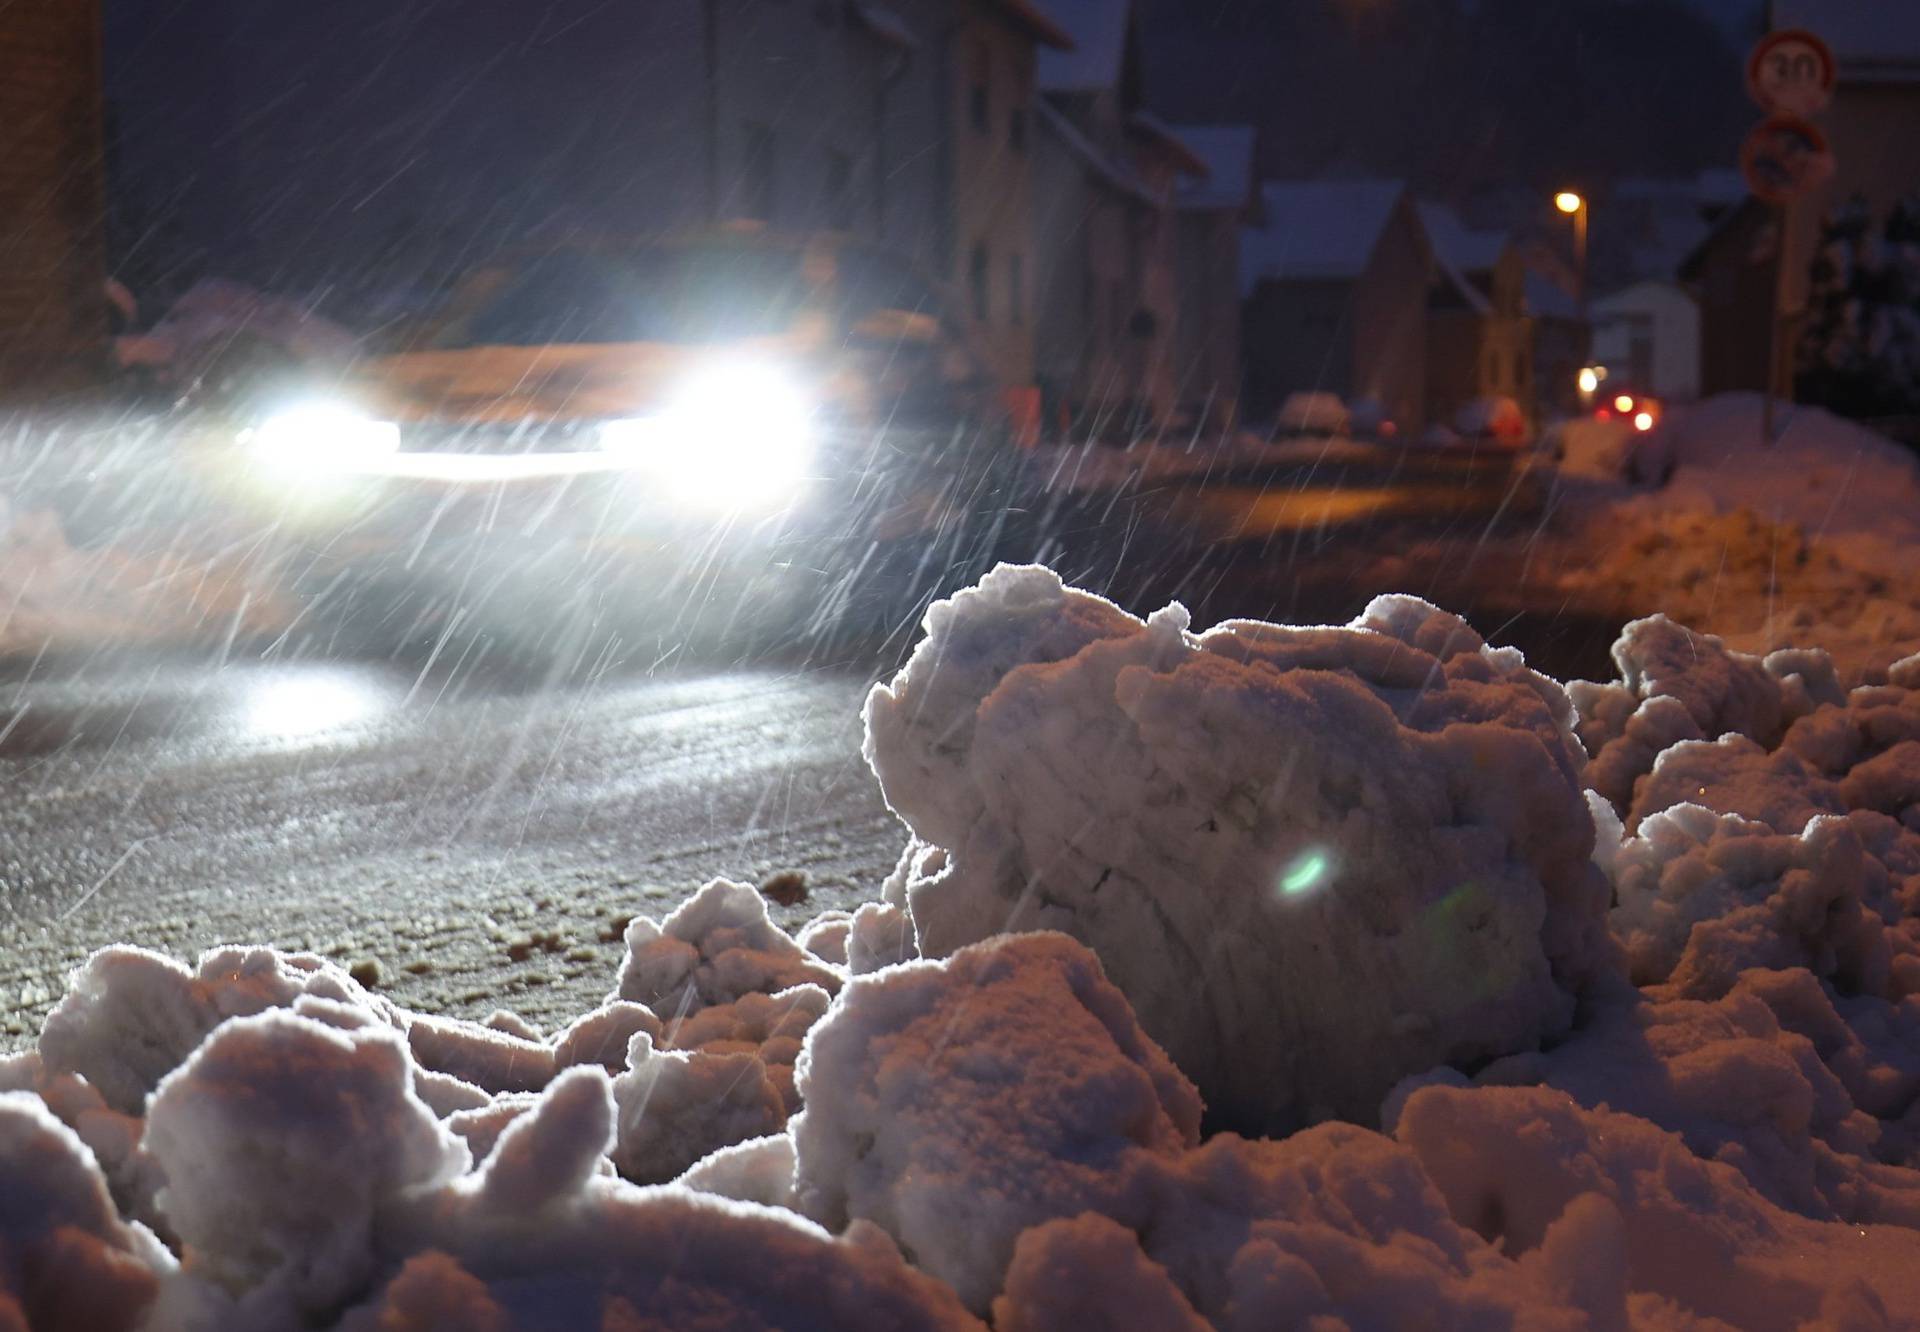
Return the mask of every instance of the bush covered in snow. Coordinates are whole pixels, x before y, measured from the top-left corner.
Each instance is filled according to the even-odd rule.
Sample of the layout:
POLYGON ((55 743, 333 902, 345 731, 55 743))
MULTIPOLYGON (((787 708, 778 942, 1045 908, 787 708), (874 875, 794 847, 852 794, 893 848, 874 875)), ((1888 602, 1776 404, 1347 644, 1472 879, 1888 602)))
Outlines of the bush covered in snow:
POLYGON ((1346 630, 1234 625, 1195 638, 1176 613, 1143 622, 1023 570, 933 613, 928 654, 871 704, 875 763, 916 834, 881 902, 786 935, 753 891, 719 881, 662 921, 635 921, 615 993, 549 1038, 505 1017, 487 1027, 405 1011, 315 957, 221 948, 191 967, 131 948, 106 949, 78 970, 34 1051, 0 1060, 0 1329, 462 1331, 555 1328, 1166 1330, 1398 1328, 1871 1330, 1920 1326, 1920 658, 1848 693, 1818 652, 1747 658, 1669 623, 1634 625, 1616 650, 1623 678, 1566 693, 1429 606, 1388 598, 1346 630), (1208 1077, 1282 1122, 1337 1108, 1347 1119, 1268 1139, 1201 1131, 1208 1077), (1421 950, 1470 956, 1479 988, 1421 950))

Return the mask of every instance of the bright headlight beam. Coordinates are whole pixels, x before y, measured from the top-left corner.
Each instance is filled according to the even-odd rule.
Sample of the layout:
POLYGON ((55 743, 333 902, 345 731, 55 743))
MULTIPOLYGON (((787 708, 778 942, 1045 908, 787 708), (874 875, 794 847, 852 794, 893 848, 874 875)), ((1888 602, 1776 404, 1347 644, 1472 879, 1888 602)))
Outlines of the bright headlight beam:
POLYGON ((283 467, 304 471, 332 471, 353 470, 398 452, 401 436, 396 423, 378 420, 343 402, 317 401, 281 409, 242 436, 242 442, 257 455, 283 467))
POLYGON ((602 447, 637 473, 659 484, 672 498, 690 506, 726 512, 771 508, 790 500, 803 485, 814 461, 814 405, 796 378, 778 364, 744 361, 715 363, 696 372, 655 416, 606 423, 601 432, 602 447))

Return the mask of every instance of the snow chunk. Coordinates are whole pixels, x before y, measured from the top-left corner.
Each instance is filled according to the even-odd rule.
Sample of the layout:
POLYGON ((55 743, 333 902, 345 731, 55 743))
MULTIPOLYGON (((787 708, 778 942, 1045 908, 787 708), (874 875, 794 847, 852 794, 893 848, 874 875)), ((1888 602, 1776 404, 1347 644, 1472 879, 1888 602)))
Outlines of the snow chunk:
POLYGON ((1074 1218, 1051 1221, 1028 1230, 1018 1240, 1003 1293, 994 1303, 993 1323, 998 1332, 1079 1332, 1093 1328, 1127 1328, 1137 1332, 1212 1332, 1213 1325, 1199 1316, 1164 1268, 1142 1253, 1137 1235, 1118 1223, 1093 1212, 1074 1218))
POLYGON ((36 1095, 0 1091, 0 1245, 0 1327, 28 1329, 85 1329, 89 1332, 118 1332, 140 1326, 161 1282, 159 1245, 121 1221, 91 1153, 74 1132, 58 1121, 36 1095))
POLYGON ((886 796, 920 840, 950 853, 909 866, 906 895, 921 952, 937 957, 1003 930, 1059 929, 1092 944, 1150 1032, 1192 1076, 1225 1121, 1270 1126, 1338 1115, 1365 1120, 1397 1078, 1438 1064, 1521 1049, 1568 1026, 1577 996, 1610 962, 1603 881, 1589 861, 1594 833, 1576 776, 1583 763, 1566 694, 1508 650, 1490 650, 1464 622, 1413 598, 1382 597, 1351 627, 1307 629, 1233 622, 1196 639, 1176 606, 1142 623, 1040 568, 1003 568, 929 613, 928 634, 900 675, 868 696, 866 752, 886 796))
POLYGON ((263 949, 221 948, 204 953, 193 971, 157 953, 122 945, 97 950, 70 979, 68 993, 47 1019, 40 1040, 40 1054, 49 1071, 78 1073, 99 1089, 109 1105, 126 1114, 140 1114, 148 1094, 224 1020, 290 1005, 303 994, 348 1005, 389 1020, 393 1010, 353 981, 344 970, 318 957, 263 949))
POLYGON ((680 1186, 715 1196, 791 1210, 794 1206, 793 1181, 796 1161, 792 1137, 783 1133, 738 1143, 718 1150, 694 1165, 675 1182, 680 1186))
POLYGON ((1885 993, 1892 980, 1892 949, 1908 945, 1889 925, 1902 914, 1886 866, 1864 849, 1853 818, 1817 817, 1797 836, 1778 833, 1769 825, 1682 804, 1645 819, 1638 834, 1609 849, 1602 859, 1614 888, 1613 929, 1627 952, 1631 976, 1639 984, 1669 982, 1683 996, 1709 999, 1724 993, 1745 969, 1803 966, 1856 992, 1885 993))
MULTIPOLYGON (((1409 1097, 1396 1134, 1416 1155, 1456 1218, 1519 1256, 1541 1251, 1576 1199, 1597 1194, 1617 1210, 1624 1227, 1605 1226, 1606 1253, 1623 1251, 1636 1317, 1644 1308, 1719 1320, 1750 1332, 1789 1331, 1862 1298, 1886 1311, 1920 1309, 1920 1232, 1896 1226, 1857 1226, 1805 1219, 1770 1204, 1732 1166, 1696 1157, 1677 1137, 1631 1115, 1581 1108, 1563 1093, 1547 1089, 1426 1087, 1409 1097)), ((1563 1257, 1552 1268, 1577 1276, 1563 1257)))
POLYGON ((675 1188, 638 1189, 595 1172, 599 1154, 610 1141, 615 1113, 604 1072, 589 1065, 567 1070, 507 1132, 484 1169, 396 1202, 378 1231, 387 1268, 398 1272, 384 1290, 340 1325, 348 1332, 389 1332, 392 1328, 715 1327, 982 1332, 949 1291, 907 1268, 892 1246, 835 1239, 797 1216, 675 1188))
POLYGON ((617 998, 638 1002, 669 1018, 754 993, 772 993, 804 984, 816 984, 831 994, 839 988, 840 973, 801 948, 791 937, 772 923, 761 893, 749 886, 716 879, 659 923, 644 917, 633 919, 626 932, 627 954, 621 969, 617 998))
POLYGON ((148 1109, 146 1145, 169 1180, 158 1199, 168 1221, 188 1248, 187 1271, 233 1290, 267 1322, 272 1310, 289 1323, 330 1311, 368 1280, 377 1265, 371 1237, 377 1213, 408 1192, 446 1182, 469 1168, 467 1147, 442 1127, 411 1091, 408 1057, 398 1034, 372 1029, 346 1033, 290 1013, 270 1012, 227 1022, 160 1084, 148 1109))
POLYGON ((559 1069, 592 1062, 616 1074, 625 1067, 625 1055, 633 1036, 642 1032, 657 1042, 663 1033, 662 1025, 656 1015, 644 1005, 614 998, 593 1012, 577 1019, 555 1036, 554 1063, 559 1069))
POLYGON ((1092 1209, 1128 1222, 1144 1219, 1152 1161, 1175 1157, 1197 1141, 1201 1106, 1195 1091, 1139 1027, 1120 992, 1106 980, 1093 953, 1063 936, 1044 934, 1003 938, 962 950, 944 962, 912 962, 853 980, 808 1041, 798 1076, 807 1109, 794 1120, 796 1199, 802 1212, 836 1230, 857 1217, 875 1221, 898 1241, 912 1261, 953 1285, 969 1308, 987 1310, 1023 1229, 1092 1209))
POLYGON ((1657 756, 1651 770, 1636 783, 1626 827, 1634 831, 1647 816, 1686 802, 1764 823, 1780 832, 1799 833, 1818 815, 1844 813, 1850 806, 1840 787, 1811 771, 1800 758, 1787 750, 1768 751, 1743 735, 1729 734, 1716 741, 1683 740, 1657 756))
POLYGON ((618 1111, 618 1140, 612 1158, 622 1176, 637 1183, 666 1183, 715 1150, 784 1129, 788 1114, 781 1090, 757 1052, 715 1053, 657 1050, 643 1032, 634 1036, 628 1057, 629 1070, 613 1082, 618 1111))

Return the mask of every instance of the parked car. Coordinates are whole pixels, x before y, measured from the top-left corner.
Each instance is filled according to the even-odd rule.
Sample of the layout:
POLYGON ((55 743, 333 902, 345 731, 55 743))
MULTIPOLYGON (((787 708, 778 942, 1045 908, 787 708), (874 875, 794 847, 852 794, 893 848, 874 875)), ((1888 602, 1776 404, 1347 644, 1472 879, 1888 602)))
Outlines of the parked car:
POLYGON ((1341 436, 1349 433, 1351 426, 1350 414, 1343 400, 1337 394, 1321 391, 1291 393, 1283 403, 1276 421, 1278 434, 1294 436, 1341 436))
POLYGON ((1454 429, 1463 440, 1478 443, 1489 443, 1499 447, 1517 449, 1525 446, 1531 438, 1531 428, 1524 410, 1516 400, 1502 396, 1481 397, 1468 403, 1457 412, 1453 424, 1454 429))

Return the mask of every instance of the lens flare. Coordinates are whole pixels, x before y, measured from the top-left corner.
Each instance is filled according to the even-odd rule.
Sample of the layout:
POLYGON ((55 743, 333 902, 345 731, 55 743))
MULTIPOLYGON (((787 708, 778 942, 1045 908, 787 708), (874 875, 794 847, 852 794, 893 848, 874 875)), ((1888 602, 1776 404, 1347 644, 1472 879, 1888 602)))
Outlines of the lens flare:
POLYGON ((1295 898, 1310 894, 1325 884, 1332 874, 1332 856, 1324 849, 1310 849, 1296 857, 1288 866, 1279 879, 1279 889, 1282 897, 1295 898))

